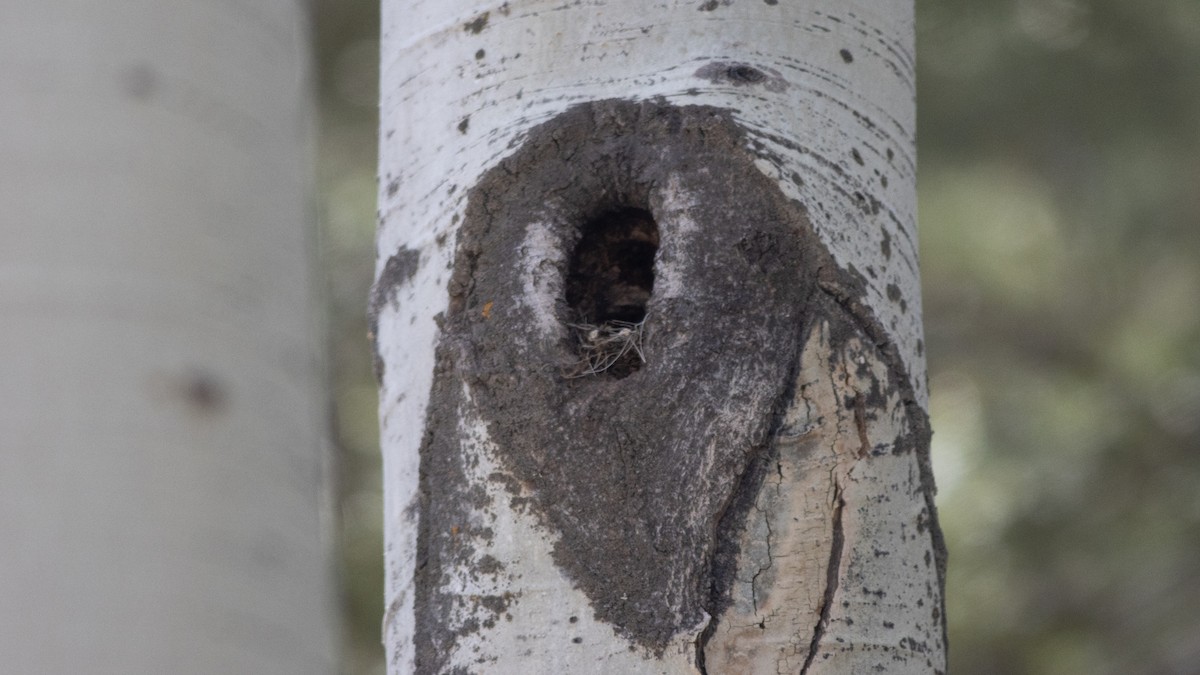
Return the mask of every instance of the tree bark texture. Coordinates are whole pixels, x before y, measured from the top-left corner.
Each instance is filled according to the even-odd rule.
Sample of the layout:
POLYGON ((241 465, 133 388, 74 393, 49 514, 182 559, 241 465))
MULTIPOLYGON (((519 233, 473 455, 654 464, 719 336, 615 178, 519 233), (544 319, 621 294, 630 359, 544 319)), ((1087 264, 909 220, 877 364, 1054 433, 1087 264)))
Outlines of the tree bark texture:
POLYGON ((384 628, 391 672, 867 673, 944 671, 943 551, 933 509, 915 235, 912 6, 857 2, 550 2, 458 3, 417 1, 384 3, 378 277, 370 308, 379 369, 385 463, 388 606, 384 628))
POLYGON ((0 202, 4 206, 0 262, 0 671, 15 673, 330 673, 335 663, 330 537, 323 535, 325 443, 309 209, 311 133, 307 19, 297 2, 248 0, 89 2, 13 2, 0 6, 0 202))

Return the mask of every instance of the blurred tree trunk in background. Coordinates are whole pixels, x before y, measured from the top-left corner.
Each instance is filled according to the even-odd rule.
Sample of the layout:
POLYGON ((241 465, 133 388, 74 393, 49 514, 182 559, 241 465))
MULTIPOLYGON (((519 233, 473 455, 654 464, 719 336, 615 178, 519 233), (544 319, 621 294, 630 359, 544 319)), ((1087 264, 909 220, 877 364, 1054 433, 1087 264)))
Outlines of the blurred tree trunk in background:
POLYGON ((53 2, 5 2, 0 12, 0 201, 4 206, 0 258, 0 668, 10 673, 330 673, 335 663, 329 543, 324 528, 325 407, 322 403, 309 211, 311 133, 307 19, 299 2, 100 2, 64 0, 53 2))
POLYGON ((678 1, 647 3, 619 0, 572 5, 544 0, 474 3, 439 0, 383 0, 379 258, 370 311, 381 385, 388 607, 384 627, 390 672, 932 673, 945 671, 943 600, 944 553, 933 507, 916 253, 913 22, 911 3, 678 1))

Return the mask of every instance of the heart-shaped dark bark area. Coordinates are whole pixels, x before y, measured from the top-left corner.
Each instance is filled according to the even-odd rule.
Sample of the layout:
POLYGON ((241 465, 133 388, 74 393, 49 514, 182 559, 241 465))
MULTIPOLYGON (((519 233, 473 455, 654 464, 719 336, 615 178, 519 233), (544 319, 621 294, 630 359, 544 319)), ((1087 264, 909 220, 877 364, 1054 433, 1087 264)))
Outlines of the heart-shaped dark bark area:
MULTIPOLYGON (((534 495, 532 506, 542 523, 559 534, 555 558, 592 601, 597 616, 648 648, 662 648, 679 628, 699 624, 711 600, 713 559, 722 520, 752 464, 766 452, 793 383, 806 303, 825 257, 803 215, 754 164, 743 134, 725 112, 707 107, 609 101, 579 105, 533 130, 513 154, 484 176, 470 194, 451 285, 451 308, 443 324, 439 372, 422 459, 424 494, 422 560, 435 566, 449 559, 434 533, 449 530, 453 506, 440 506, 438 493, 454 480, 452 466, 471 462, 454 438, 464 381, 472 394, 470 404, 486 422, 505 469, 534 495), (580 246, 596 246, 587 228, 608 214, 634 214, 654 222, 653 283, 636 286, 647 291, 638 347, 645 360, 618 378, 604 372, 578 377, 579 338, 574 329, 581 290, 568 302, 570 268, 580 246)), ((627 282, 633 273, 598 266, 587 283, 627 282)), ((601 288, 588 297, 609 298, 601 288)))

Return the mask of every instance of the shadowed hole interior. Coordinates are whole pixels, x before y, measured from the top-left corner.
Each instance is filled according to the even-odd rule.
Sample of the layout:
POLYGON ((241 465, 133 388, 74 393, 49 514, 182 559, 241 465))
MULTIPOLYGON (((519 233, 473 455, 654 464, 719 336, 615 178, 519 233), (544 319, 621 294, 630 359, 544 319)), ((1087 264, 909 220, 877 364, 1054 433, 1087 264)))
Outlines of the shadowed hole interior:
POLYGON ((654 261, 659 243, 658 228, 651 213, 645 209, 625 207, 607 211, 583 225, 579 242, 572 256, 566 281, 566 300, 572 315, 571 327, 575 335, 580 359, 577 370, 569 375, 578 376, 604 373, 620 378, 638 369, 644 361, 640 343, 642 325, 654 283, 654 261))

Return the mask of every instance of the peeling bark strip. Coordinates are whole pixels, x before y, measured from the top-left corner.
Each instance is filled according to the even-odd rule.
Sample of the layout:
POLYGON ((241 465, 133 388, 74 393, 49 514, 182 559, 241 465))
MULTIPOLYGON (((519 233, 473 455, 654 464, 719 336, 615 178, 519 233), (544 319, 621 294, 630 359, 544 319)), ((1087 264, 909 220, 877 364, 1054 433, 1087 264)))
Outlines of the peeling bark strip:
MULTIPOLYGON (((499 466, 486 480, 507 485, 514 509, 525 509, 556 536, 552 558, 590 602, 591 614, 650 655, 660 655, 681 634, 699 634, 691 661, 695 669, 736 656, 715 618, 744 616, 738 604, 747 563, 755 560, 755 522, 749 519, 770 483, 782 490, 784 469, 780 441, 833 419, 830 436, 854 440, 854 452, 838 461, 868 461, 872 418, 888 414, 907 432, 927 428, 895 349, 856 297, 863 280, 838 269, 813 233, 803 210, 757 169, 738 125, 720 108, 602 100, 576 106, 530 131, 517 151, 483 176, 470 194, 453 273, 421 457, 416 614, 416 670, 437 673, 462 664, 451 657, 468 636, 511 618, 525 591, 518 578, 493 594, 464 593, 454 579, 500 578, 504 564, 483 552, 496 538, 486 519, 496 505, 483 485, 470 477, 491 460, 475 454, 485 444, 499 466), (627 212, 649 213, 657 229, 653 282, 641 327, 644 364, 621 377, 567 377, 580 358, 570 324, 579 320, 567 298, 569 267, 589 223, 627 212), (807 380, 800 349, 821 334, 827 346, 871 345, 869 363, 881 369, 843 411, 809 420, 797 418, 807 380), (478 417, 486 428, 486 444, 463 433, 478 417)), ((791 645, 808 653, 795 666, 821 662, 815 655, 844 613, 833 603, 858 557, 838 552, 815 579, 829 595, 791 645)), ((909 454, 916 490, 931 493, 927 464, 909 454)), ((751 595, 769 588, 770 552, 750 583, 751 595)), ((860 519, 846 514, 847 543, 860 519)), ((930 592, 930 603, 940 619, 940 590, 930 592)), ((840 491, 835 524, 839 537, 843 528, 840 491)), ((785 540, 795 525, 781 522, 778 533, 785 540)), ((725 73, 753 79, 753 71, 725 69, 725 73)), ((901 446, 895 434, 877 447, 901 446)), ((923 521, 937 528, 931 508, 923 521)), ((801 458, 820 453, 805 445, 801 458)))

